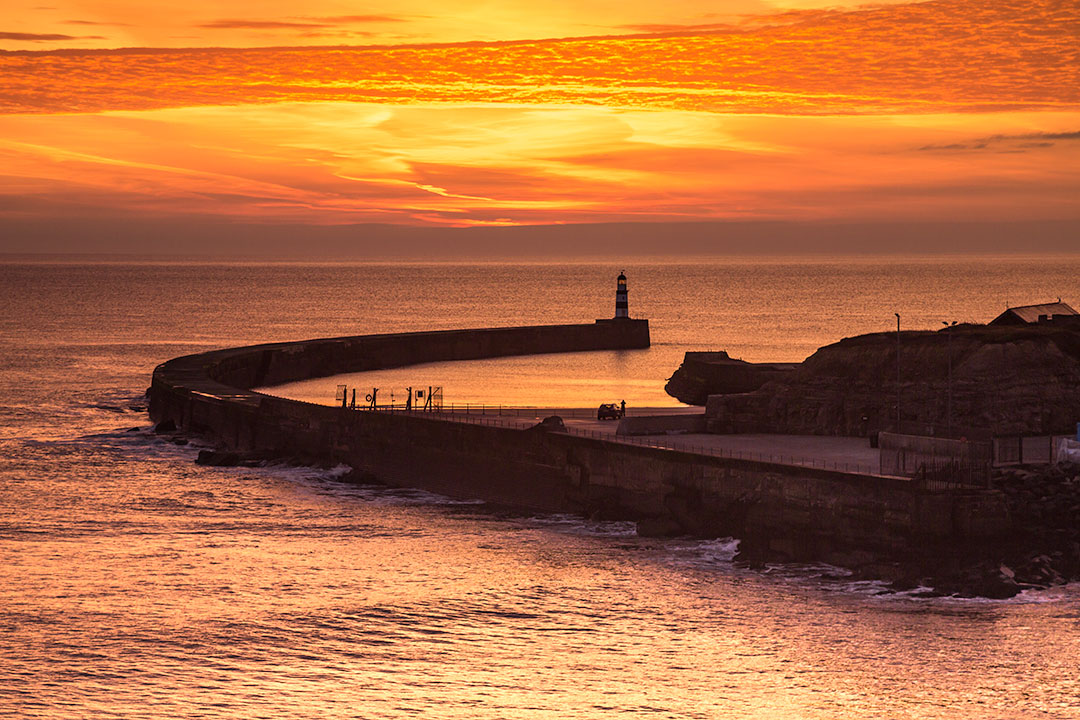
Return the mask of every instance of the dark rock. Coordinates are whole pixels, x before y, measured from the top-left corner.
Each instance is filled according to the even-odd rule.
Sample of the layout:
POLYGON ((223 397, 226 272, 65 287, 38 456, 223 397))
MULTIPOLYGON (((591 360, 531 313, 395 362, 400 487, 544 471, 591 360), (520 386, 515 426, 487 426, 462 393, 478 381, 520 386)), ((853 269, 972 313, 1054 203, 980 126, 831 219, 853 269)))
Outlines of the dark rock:
POLYGON ((987 576, 981 581, 974 584, 970 587, 970 596, 983 597, 991 599, 1005 599, 1013 597, 1023 589, 1013 580, 999 574, 995 576, 987 576))
POLYGON ((931 590, 926 590, 915 593, 912 593, 912 597, 928 599, 929 598, 935 598, 942 597, 943 593, 930 589, 931 590))
POLYGON ((892 589, 898 591, 903 591, 914 590, 922 585, 920 578, 912 574, 905 574, 898 577, 891 582, 892 589))
POLYGON ((155 426, 154 431, 157 434, 162 434, 174 432, 178 429, 173 419, 167 419, 160 422, 155 426))
POLYGON ((988 567, 974 568, 964 573, 958 578, 935 585, 935 588, 961 597, 982 597, 992 599, 1005 599, 1013 597, 1020 592, 1022 588, 1014 579, 1012 569, 1006 566, 1000 566, 996 568, 988 567))
POLYGON ((189 441, 184 438, 176 438, 172 440, 173 444, 182 446, 187 445, 189 441))
POLYGON ((354 468, 347 474, 341 478, 341 482, 369 485, 378 484, 378 477, 369 470, 359 470, 354 468))
POLYGON ((239 454, 233 452, 209 450, 201 450, 196 460, 196 464, 220 467, 233 467, 238 465, 241 461, 239 454))
POLYGON ((823 558, 826 563, 852 569, 872 564, 876 562, 878 558, 875 554, 865 550, 851 550, 849 551, 840 551, 829 553, 823 558))
MULTIPOLYGON (((950 422, 971 439, 1002 435, 1072 433, 1080 400, 1080 332, 1074 327, 1027 326, 1010 328, 968 325, 941 332, 909 331, 901 334, 905 431, 926 435, 950 422), (942 398, 950 391, 953 398, 951 417, 942 398)), ((703 372, 684 370, 673 376, 669 393, 691 402, 707 396, 708 413, 718 431, 757 432, 864 436, 895 425, 895 393, 883 392, 881 378, 896 377, 897 337, 895 332, 857 336, 821 348, 793 371, 780 374, 751 392, 729 388, 724 378, 708 379, 703 372)))
POLYGON ((126 430, 126 432, 130 433, 139 432, 143 429, 139 427, 131 427, 126 430))
POLYGON ((789 375, 798 365, 794 363, 751 363, 730 357, 726 351, 706 352, 691 351, 686 353, 682 364, 668 380, 664 391, 684 403, 696 405, 705 405, 709 394, 747 393, 756 390, 767 382, 789 375))
POLYGON ((680 524, 670 517, 659 517, 657 518, 649 518, 638 521, 637 526, 637 534, 642 537, 671 537, 680 535, 684 532, 680 524))

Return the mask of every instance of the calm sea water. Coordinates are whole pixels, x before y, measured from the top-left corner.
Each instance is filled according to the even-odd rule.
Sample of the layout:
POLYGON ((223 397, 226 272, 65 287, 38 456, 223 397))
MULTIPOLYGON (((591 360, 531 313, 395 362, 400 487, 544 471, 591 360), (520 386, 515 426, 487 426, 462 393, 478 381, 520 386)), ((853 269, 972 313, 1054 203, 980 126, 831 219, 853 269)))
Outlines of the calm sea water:
POLYGON ((424 265, 0 264, 0 717, 108 717, 597 718, 636 715, 675 718, 1080 718, 1080 587, 1067 587, 1002 602, 915 599, 849 580, 832 567, 776 566, 763 573, 734 567, 735 540, 641 539, 627 523, 593 523, 562 516, 516 517, 492 514, 476 503, 338 482, 345 469, 211 468, 193 465, 196 449, 153 436, 141 404, 154 365, 173 356, 221 346, 367 332, 585 321, 612 314, 614 275, 627 270, 632 313, 651 318, 654 347, 647 351, 415 369, 402 382, 442 382, 450 396, 558 404, 615 395, 640 404, 666 401, 660 389, 687 349, 725 349, 748 360, 797 360, 841 336, 893 328, 898 311, 906 328, 932 328, 947 320, 988 320, 1009 303, 1080 299, 1080 259, 904 259, 629 262, 624 265, 424 265))

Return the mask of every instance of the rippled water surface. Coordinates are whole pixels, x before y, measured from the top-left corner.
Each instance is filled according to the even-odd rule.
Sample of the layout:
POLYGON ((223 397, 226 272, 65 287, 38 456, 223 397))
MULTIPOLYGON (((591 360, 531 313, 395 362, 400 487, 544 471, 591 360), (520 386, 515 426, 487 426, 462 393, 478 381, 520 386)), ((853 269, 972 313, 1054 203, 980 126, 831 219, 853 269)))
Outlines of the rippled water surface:
MULTIPOLYGON (((444 717, 899 718, 1080 717, 1080 589, 1069 587, 1001 602, 920 599, 883 593, 876 583, 854 583, 832 567, 779 566, 755 572, 732 566, 737 540, 641 539, 627 523, 594 523, 569 516, 506 516, 473 502, 339 482, 347 468, 212 468, 193 465, 196 448, 151 434, 142 396, 154 365, 176 355, 229 345, 365 332, 583 321, 610 314, 615 265, 372 265, 12 264, 0 265, 0 646, 0 715, 12 717, 444 717)), ((889 328, 899 311, 906 327, 935 327, 943 320, 987 320, 1009 301, 1080 300, 1080 261, 1055 259, 979 261, 916 258, 899 261, 753 261, 629 264, 631 312, 651 317, 655 347, 647 351, 517 366, 518 386, 557 405, 581 396, 581 376, 604 391, 621 382, 652 398, 687 349, 726 349, 749 360, 795 360, 844 335, 889 328)), ((459 393, 479 393, 474 374, 456 369, 459 393)))

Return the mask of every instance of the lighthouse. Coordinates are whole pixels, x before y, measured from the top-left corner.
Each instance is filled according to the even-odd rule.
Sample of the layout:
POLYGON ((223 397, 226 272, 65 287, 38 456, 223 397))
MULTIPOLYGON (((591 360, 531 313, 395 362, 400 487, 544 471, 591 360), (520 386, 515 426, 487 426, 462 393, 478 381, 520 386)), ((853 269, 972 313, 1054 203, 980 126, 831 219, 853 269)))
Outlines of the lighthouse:
POLYGON ((611 342, 610 347, 622 349, 635 348, 646 348, 650 346, 649 327, 649 320, 631 318, 628 309, 628 302, 627 279, 624 271, 618 274, 616 292, 616 304, 614 318, 596 319, 598 337, 605 338, 602 342, 611 342))
POLYGON ((624 272, 620 272, 617 281, 616 299, 615 308, 615 319, 629 319, 628 310, 627 285, 627 280, 624 272))

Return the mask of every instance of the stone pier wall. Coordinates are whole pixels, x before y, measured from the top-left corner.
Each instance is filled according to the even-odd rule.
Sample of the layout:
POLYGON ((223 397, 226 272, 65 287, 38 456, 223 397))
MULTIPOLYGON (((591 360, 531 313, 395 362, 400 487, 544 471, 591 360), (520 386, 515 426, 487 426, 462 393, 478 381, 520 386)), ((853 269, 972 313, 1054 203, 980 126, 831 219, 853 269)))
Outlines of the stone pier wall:
POLYGON ((171 419, 184 429, 205 434, 227 448, 308 462, 344 462, 386 484, 419 488, 521 509, 585 513, 599 517, 631 519, 662 531, 740 537, 744 542, 799 557, 813 557, 829 550, 874 548, 901 552, 988 541, 1008 530, 1003 504, 993 492, 928 492, 909 480, 693 454, 558 433, 443 420, 428 415, 347 410, 262 395, 247 388, 324 375, 436 361, 522 354, 647 347, 649 327, 643 321, 605 322, 589 325, 473 330, 339 338, 225 350, 171 360, 155 370, 151 394, 151 415, 156 421, 171 419))

